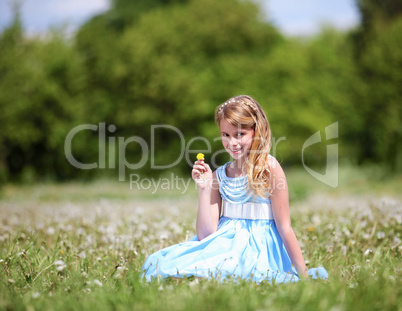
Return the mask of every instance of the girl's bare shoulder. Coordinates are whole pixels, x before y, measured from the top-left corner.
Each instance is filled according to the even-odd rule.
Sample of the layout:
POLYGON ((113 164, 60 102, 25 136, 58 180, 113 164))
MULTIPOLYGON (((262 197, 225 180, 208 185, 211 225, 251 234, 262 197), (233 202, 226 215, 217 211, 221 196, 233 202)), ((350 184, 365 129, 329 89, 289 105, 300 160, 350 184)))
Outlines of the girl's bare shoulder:
POLYGON ((269 154, 267 160, 268 167, 271 169, 276 169, 274 168, 280 167, 280 165, 276 158, 273 156, 269 154))

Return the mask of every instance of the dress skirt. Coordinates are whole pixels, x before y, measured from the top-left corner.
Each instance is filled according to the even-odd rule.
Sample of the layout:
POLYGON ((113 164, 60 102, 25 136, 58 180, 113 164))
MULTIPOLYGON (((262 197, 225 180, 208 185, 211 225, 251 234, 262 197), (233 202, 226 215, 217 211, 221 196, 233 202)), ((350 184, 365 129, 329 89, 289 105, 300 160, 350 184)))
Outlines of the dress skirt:
MULTIPOLYGON (((297 282, 299 278, 297 272, 293 266, 278 231, 274 220, 270 219, 265 220, 235 219, 222 216, 219 221, 217 231, 200 241, 196 235, 191 240, 167 247, 158 251, 147 258, 142 268, 142 277, 149 281, 155 278, 177 277, 181 278, 192 276, 206 278, 214 278, 222 281, 228 278, 236 280, 238 278, 252 280, 258 283, 265 281, 272 283, 280 283, 297 282)), ((314 278, 328 279, 328 273, 323 267, 310 269, 308 273, 314 278)))

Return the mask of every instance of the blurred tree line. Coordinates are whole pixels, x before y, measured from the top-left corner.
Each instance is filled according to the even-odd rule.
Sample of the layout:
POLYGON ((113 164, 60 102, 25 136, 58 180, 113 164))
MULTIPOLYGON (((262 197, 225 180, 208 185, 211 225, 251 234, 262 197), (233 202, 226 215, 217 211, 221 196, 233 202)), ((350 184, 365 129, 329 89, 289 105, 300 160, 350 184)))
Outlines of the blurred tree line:
MULTIPOLYGON (((131 163, 139 163, 143 151, 138 143, 127 141, 125 155, 117 146, 130 137, 137 136, 144 139, 155 156, 154 165, 166 165, 175 161, 181 154, 181 142, 176 132, 166 128, 152 129, 151 125, 166 124, 176 127, 183 133, 186 145, 196 152, 206 149, 206 143, 200 140, 188 145, 192 137, 204 136, 213 144, 213 151, 205 153, 207 158, 222 147, 216 139, 220 135, 213 119, 215 107, 233 95, 248 94, 256 98, 267 112, 276 141, 285 136, 276 146, 276 156, 289 164, 301 164, 302 145, 308 137, 332 123, 339 121, 340 156, 358 165, 368 162, 380 163, 393 170, 401 170, 402 34, 402 6, 398 0, 356 0, 362 15, 362 26, 346 33, 328 29, 310 38, 286 38, 266 20, 254 2, 235 0, 113 0, 109 11, 93 18, 81 27, 71 40, 57 32, 43 37, 26 37, 17 10, 13 22, 0 35, 0 181, 64 180, 74 178, 87 178, 104 173, 115 174, 123 155, 131 163), (72 141, 72 152, 76 160, 85 163, 95 163, 101 167, 100 158, 104 156, 105 170, 78 170, 67 161, 64 146, 67 135, 73 128, 83 124, 99 125, 98 130, 84 130, 77 132, 72 141), (105 123, 106 144, 99 146, 100 123, 105 123)), ((326 158, 325 143, 307 152, 310 163, 324 163, 326 158)), ((138 172, 145 174, 162 174, 165 170, 153 170, 149 159, 138 172)), ((184 158, 173 170, 178 173, 187 173, 190 168, 184 158)), ((220 164, 229 159, 221 155, 217 159, 220 164)), ((192 161, 196 154, 190 154, 192 161)))

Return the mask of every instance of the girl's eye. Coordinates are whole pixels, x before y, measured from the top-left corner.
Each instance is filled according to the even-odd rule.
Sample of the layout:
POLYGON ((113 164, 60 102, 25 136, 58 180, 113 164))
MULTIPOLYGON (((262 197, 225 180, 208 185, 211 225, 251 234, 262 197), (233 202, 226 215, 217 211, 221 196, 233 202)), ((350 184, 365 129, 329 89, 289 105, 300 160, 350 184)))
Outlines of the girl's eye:
MULTIPOLYGON (((228 137, 231 135, 224 133, 220 134, 223 136, 221 137, 228 137)), ((246 134, 244 133, 237 133, 237 136, 243 136, 246 134)))

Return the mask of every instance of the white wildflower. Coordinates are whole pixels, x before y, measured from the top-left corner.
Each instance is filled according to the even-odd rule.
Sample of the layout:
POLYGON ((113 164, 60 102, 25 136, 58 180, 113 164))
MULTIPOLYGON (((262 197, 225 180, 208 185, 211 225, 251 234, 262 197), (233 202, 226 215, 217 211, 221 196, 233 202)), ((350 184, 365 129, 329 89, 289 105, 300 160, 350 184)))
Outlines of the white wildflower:
POLYGON ((140 223, 138 227, 138 230, 144 232, 144 231, 148 231, 148 229, 149 229, 147 224, 143 223, 140 223))
POLYGON ((321 219, 319 215, 314 215, 312 218, 312 222, 316 225, 320 225, 321 223, 321 219))
POLYGON ((63 229, 64 231, 69 232, 73 230, 73 226, 70 224, 69 224, 63 227, 63 229))
POLYGON ((64 261, 60 260, 56 260, 58 261, 54 262, 54 264, 56 267, 57 271, 61 272, 62 271, 66 268, 67 268, 67 266, 64 261))
POLYGON ((366 256, 373 253, 374 252, 370 249, 368 249, 364 252, 364 256, 366 256))
POLYGON ((332 307, 328 310, 331 311, 342 311, 345 309, 340 305, 336 305, 332 307))
POLYGON ((86 252, 85 251, 81 251, 78 255, 81 259, 85 259, 86 257, 86 252))
POLYGON ((55 229, 51 226, 47 228, 46 233, 48 235, 54 235, 55 233, 55 229))
POLYGON ((395 236, 393 240, 392 246, 394 247, 398 246, 401 242, 401 240, 397 237, 395 236))
POLYGON ((81 227, 80 227, 76 230, 76 234, 79 235, 86 235, 85 230, 81 227))
POLYGON ((15 282, 15 280, 13 279, 8 279, 8 281, 9 283, 14 284, 15 282))
POLYGON ((162 232, 161 232, 159 236, 160 241, 161 240, 165 240, 168 239, 169 235, 170 234, 166 231, 162 232))
POLYGON ((334 229, 334 225, 331 223, 330 222, 327 226, 327 229, 332 230, 334 229))
POLYGON ((189 287, 192 288, 195 286, 196 286, 200 283, 199 282, 198 278, 195 278, 194 280, 188 283, 189 287))
POLYGON ((96 279, 92 282, 94 282, 94 284, 100 287, 104 286, 103 285, 102 282, 101 282, 97 279, 96 279))
POLYGON ((181 226, 176 222, 171 222, 169 226, 172 231, 176 234, 181 234, 183 230, 183 227, 181 226))
POLYGON ((348 237, 349 237, 351 233, 350 232, 346 227, 343 227, 343 230, 342 230, 344 234, 348 237))
POLYGON ((349 288, 355 288, 359 285, 356 283, 351 283, 349 286, 349 288))
POLYGON ((85 243, 87 247, 89 247, 93 245, 93 239, 91 235, 87 235, 86 238, 86 243, 85 243))
POLYGON ((40 292, 34 292, 33 294, 32 292, 32 297, 33 299, 37 299, 40 295, 40 292))
POLYGON ((384 239, 386 235, 385 234, 383 231, 378 231, 376 237, 377 235, 377 239, 384 239))
POLYGON ((116 269, 117 272, 114 276, 115 280, 116 279, 120 278, 123 272, 124 272, 124 268, 120 266, 119 265, 116 269))
POLYGON ((58 266, 59 265, 65 265, 64 261, 60 260, 58 260, 54 262, 54 265, 58 266))
POLYGON ((342 245, 341 247, 341 251, 343 255, 346 255, 347 251, 347 246, 346 245, 342 245))

